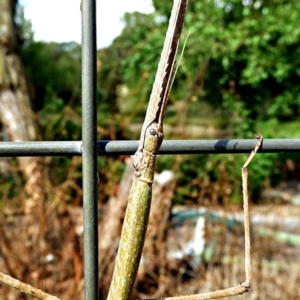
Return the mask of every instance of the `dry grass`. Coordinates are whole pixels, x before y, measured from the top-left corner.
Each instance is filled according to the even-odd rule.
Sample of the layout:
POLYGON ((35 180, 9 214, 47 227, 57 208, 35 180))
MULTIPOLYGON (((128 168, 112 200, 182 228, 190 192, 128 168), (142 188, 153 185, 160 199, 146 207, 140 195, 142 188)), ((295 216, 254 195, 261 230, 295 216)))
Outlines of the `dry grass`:
MULTIPOLYGON (((206 234, 208 239, 206 246, 212 253, 209 263, 202 262, 195 264, 193 257, 186 256, 180 260, 169 261, 163 282, 159 282, 153 283, 153 275, 148 287, 149 287, 148 294, 145 290, 147 283, 138 286, 143 286, 143 290, 138 290, 136 295, 140 298, 150 297, 151 298, 202 293, 237 285, 244 281, 245 277, 244 262, 244 245, 243 230, 242 226, 236 224, 230 229, 226 226, 224 222, 206 222, 206 234)), ((300 299, 300 291, 299 287, 300 277, 300 268, 299 247, 286 244, 277 241, 272 237, 266 236, 262 236, 257 233, 253 233, 252 240, 253 266, 253 277, 251 289, 249 293, 234 297, 237 299, 300 299)), ((178 244, 181 244, 183 237, 181 232, 178 236, 178 244)))
MULTIPOLYGON (((23 205, 25 197, 20 187, 20 194, 11 200, 2 200, 0 220, 0 271, 48 292, 65 300, 83 299, 83 258, 81 204, 82 191, 76 184, 76 180, 71 177, 58 187, 43 182, 52 196, 45 204, 45 209, 42 215, 34 209, 30 213, 26 213, 23 205), (71 205, 67 205, 71 193, 76 201, 71 205)), ((212 291, 236 285, 244 281, 244 240, 243 226, 235 225, 230 227, 223 221, 208 220, 205 229, 206 239, 206 257, 211 257, 207 260, 198 262, 191 256, 186 255, 180 259, 168 259, 164 252, 171 240, 158 235, 154 232, 151 236, 155 236, 146 249, 145 256, 149 256, 149 264, 144 265, 143 275, 137 283, 134 295, 139 298, 149 298, 191 294, 212 291), (160 240, 159 244, 153 245, 155 241, 160 240)), ((293 246, 276 240, 271 236, 264 236, 253 230, 252 238, 253 266, 253 274, 252 287, 249 293, 234 299, 300 299, 300 265, 299 246, 293 246)), ((288 217, 300 218, 300 208, 293 206, 281 206, 269 205, 255 208, 257 214, 272 215, 282 222, 288 217)), ((28 300, 33 298, 2 284, 0 284, 0 299, 23 299, 28 300)), ((106 271, 113 268, 113 259, 118 237, 111 240, 111 255, 107 262, 108 266, 100 276, 101 283, 105 282, 107 286, 100 289, 107 290, 110 281, 106 271)), ((178 247, 182 247, 182 243, 186 234, 169 227, 168 234, 173 234, 178 247)), ((166 222, 161 224, 167 217, 162 218, 160 212, 153 220, 154 228, 166 227, 166 222)), ((171 199, 175 187, 169 184, 164 190, 160 190, 159 194, 171 199)), ((194 233, 192 223, 187 233, 192 237, 194 233)), ((282 223, 279 222, 274 230, 282 230, 282 223)), ((300 228, 295 228, 291 233, 300 234, 300 228)), ((122 214, 117 216, 122 224, 122 214)), ((81 162, 74 160, 74 167, 81 162)))

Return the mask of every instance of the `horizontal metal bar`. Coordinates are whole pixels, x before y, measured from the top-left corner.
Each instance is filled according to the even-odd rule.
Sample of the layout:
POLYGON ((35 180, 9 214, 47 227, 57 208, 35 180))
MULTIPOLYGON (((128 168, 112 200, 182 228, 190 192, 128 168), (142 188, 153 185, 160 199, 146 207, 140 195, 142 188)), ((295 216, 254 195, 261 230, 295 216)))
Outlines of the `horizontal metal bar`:
MULTIPOLYGON (((165 140, 162 145, 159 154, 202 154, 231 153, 235 154, 242 153, 250 153, 256 145, 257 139, 225 139, 223 140, 165 140)), ((81 156, 81 141, 44 141, 40 142, 0 142, 0 157, 21 156, 67 156, 72 155, 81 156)), ((138 141, 119 141, 97 141, 97 149, 98 155, 132 155, 137 149, 138 145, 138 141)), ((259 153, 273 153, 278 152, 285 153, 300 152, 300 139, 264 139, 259 153)))
POLYGON ((15 156, 13 157, 22 156, 54 156, 81 155, 81 149, 82 141, 41 141, 35 142, 0 142, 0 157, 6 157, 15 156))

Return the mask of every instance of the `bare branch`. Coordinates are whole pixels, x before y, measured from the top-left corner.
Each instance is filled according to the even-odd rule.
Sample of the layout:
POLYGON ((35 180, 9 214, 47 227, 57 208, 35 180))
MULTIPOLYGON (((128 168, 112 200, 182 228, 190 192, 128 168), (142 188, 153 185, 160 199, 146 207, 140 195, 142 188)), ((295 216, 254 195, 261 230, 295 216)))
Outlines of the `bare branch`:
MULTIPOLYGON (((263 138, 261 135, 255 135, 258 141, 254 149, 250 154, 248 158, 242 168, 242 178, 243 194, 244 212, 245 218, 244 222, 245 238, 245 274, 246 278, 244 282, 240 285, 212 292, 183 296, 179 296, 163 298, 160 298, 160 300, 197 300, 214 299, 226 297, 233 296, 241 294, 248 292, 251 286, 252 272, 251 252, 250 235, 250 218, 248 200, 248 174, 247 167, 251 161, 254 157, 261 145, 263 138)), ((147 299, 150 300, 156 300, 154 299, 147 299)))
POLYGON ((0 281, 10 286, 19 290, 19 291, 43 300, 60 300, 60 299, 45 292, 39 289, 35 288, 28 284, 22 282, 10 276, 0 272, 0 281))

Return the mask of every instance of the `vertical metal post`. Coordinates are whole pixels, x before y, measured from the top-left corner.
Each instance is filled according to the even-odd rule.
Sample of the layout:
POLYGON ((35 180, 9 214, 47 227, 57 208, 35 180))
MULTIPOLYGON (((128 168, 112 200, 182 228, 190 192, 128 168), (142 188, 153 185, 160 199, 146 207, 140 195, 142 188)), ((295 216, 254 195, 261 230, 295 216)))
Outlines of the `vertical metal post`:
POLYGON ((82 16, 82 162, 83 184, 83 206, 84 228, 84 278, 85 300, 98 300, 98 295, 98 231, 97 198, 97 149, 96 126, 96 120, 97 116, 96 111, 96 42, 96 0, 82 0, 81 4, 82 16))

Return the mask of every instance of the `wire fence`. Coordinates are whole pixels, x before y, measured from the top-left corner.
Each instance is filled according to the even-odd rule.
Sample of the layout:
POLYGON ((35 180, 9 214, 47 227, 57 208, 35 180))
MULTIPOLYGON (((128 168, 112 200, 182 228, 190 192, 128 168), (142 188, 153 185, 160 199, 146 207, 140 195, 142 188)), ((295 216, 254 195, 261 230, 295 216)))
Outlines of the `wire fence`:
MULTIPOLYGON (((83 122, 82 127, 82 141, 52 141, 30 142, 4 142, 0 143, 0 157, 33 156, 69 156, 71 155, 82 156, 83 202, 84 230, 84 287, 85 291, 84 295, 86 300, 98 300, 98 286, 99 282, 98 273, 98 226, 97 203, 97 155, 132 155, 137 149, 138 145, 138 141, 97 141, 96 136, 96 122, 97 118, 96 101, 96 0, 82 0, 81 8, 82 12, 82 118, 83 122)), ((225 139, 223 140, 167 140, 163 142, 159 154, 187 154, 248 153, 252 151, 257 142, 257 139, 225 139)), ((300 152, 300 139, 265 139, 259 151, 260 153, 283 152, 300 152)))
MULTIPOLYGON (((251 152, 257 143, 257 139, 221 139, 217 140, 164 140, 158 154, 238 154, 251 152)), ((41 141, 39 142, 4 142, 0 143, 0 157, 15 156, 61 156, 65 155, 82 156, 82 141, 41 141)), ((106 140, 96 141, 96 149, 97 155, 131 155, 135 153, 138 147, 138 140, 132 140, 114 141, 106 140)), ((260 148, 259 153, 295 153, 300 151, 300 139, 264 139, 260 148)))

